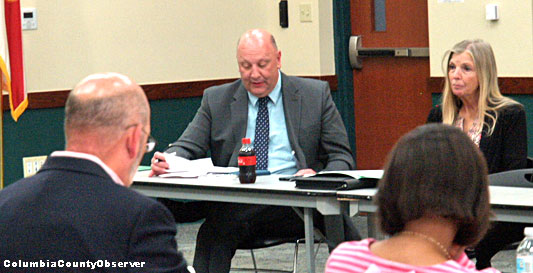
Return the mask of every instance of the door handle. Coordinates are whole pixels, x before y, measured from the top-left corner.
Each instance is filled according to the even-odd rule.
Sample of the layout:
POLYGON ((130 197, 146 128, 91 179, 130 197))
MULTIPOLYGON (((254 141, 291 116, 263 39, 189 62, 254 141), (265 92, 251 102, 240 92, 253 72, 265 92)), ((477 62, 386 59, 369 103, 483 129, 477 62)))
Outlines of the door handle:
POLYGON ((362 62, 361 57, 425 57, 429 57, 429 48, 425 47, 417 47, 395 48, 362 48, 361 45, 362 36, 351 36, 349 42, 349 56, 350 62, 352 69, 362 69, 362 62))

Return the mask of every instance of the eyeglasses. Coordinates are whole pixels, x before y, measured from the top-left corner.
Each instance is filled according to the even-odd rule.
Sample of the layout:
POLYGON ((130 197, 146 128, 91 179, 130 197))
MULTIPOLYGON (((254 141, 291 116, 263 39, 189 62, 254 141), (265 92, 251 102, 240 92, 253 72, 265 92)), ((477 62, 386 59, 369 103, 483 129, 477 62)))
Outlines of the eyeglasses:
MULTIPOLYGON (((150 135, 152 134, 147 133, 144 128, 141 128, 142 132, 149 136, 148 137, 145 149, 145 153, 149 153, 153 151, 157 143, 156 139, 155 138, 150 135)), ((131 127, 139 125, 138 124, 138 123, 136 124, 132 124, 125 127, 125 129, 127 129, 131 127)))
POLYGON ((149 134, 142 128, 142 130, 146 135, 147 133, 148 137, 146 145, 145 153, 149 153, 153 151, 157 143, 156 139, 149 134))

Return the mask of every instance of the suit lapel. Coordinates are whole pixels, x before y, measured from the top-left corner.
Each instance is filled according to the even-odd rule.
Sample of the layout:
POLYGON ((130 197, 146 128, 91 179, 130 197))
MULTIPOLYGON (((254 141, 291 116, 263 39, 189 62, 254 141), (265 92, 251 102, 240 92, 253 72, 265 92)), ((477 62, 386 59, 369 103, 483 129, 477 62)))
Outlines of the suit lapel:
POLYGON ((241 139, 245 137, 246 133, 247 126, 248 108, 248 101, 247 92, 241 82, 238 88, 233 97, 233 101, 230 105, 231 111, 231 125, 235 144, 234 155, 240 148, 241 139))
POLYGON ((284 112, 286 123, 287 131, 291 148, 295 151, 298 165, 297 168, 300 169, 306 167, 305 157, 303 152, 299 145, 298 138, 297 136, 300 135, 300 130, 302 110, 302 100, 299 88, 298 86, 294 84, 290 77, 287 77, 285 74, 281 73, 282 77, 282 90, 284 112))
POLYGON ((299 134, 301 117, 301 113, 302 103, 300 94, 299 89, 296 85, 294 85, 290 78, 282 74, 282 89, 284 108, 284 112, 287 125, 287 128, 289 132, 289 137, 295 136, 299 134))
MULTIPOLYGON (((486 135, 487 134, 486 130, 487 130, 485 125, 482 130, 481 137, 479 145, 480 150, 483 151, 488 151, 488 147, 492 146, 490 144, 491 138, 486 135)), ((488 121, 488 119, 484 119, 487 124, 490 124, 491 121, 488 121)))

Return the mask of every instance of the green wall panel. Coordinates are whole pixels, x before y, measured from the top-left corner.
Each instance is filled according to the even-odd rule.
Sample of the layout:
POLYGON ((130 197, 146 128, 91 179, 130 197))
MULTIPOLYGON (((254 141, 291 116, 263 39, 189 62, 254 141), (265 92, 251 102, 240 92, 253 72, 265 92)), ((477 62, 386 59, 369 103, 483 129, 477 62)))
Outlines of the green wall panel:
POLYGON ((64 139, 63 126, 64 112, 63 108, 28 110, 20 117, 18 122, 14 122, 8 112, 4 112, 3 118, 4 126, 3 130, 4 136, 4 187, 23 177, 22 158, 30 156, 49 155, 53 150, 64 150, 64 139))
POLYGON ((353 72, 349 61, 348 50, 349 40, 351 35, 350 4, 350 0, 335 0, 333 3, 334 41, 336 74, 338 79, 338 84, 337 91, 332 93, 333 99, 339 111, 345 125, 351 148, 355 159, 355 122, 353 102, 354 101, 353 92, 353 72))
MULTIPOLYGON (((30 156, 47 155, 56 150, 63 150, 65 146, 63 128, 64 108, 47 109, 27 110, 21 117, 18 122, 14 122, 8 112, 4 112, 4 187, 22 178, 23 177, 22 158, 30 156)), ((181 134, 193 117, 201 102, 201 98, 187 98, 183 99, 163 100, 150 102, 152 113, 151 120, 152 134, 158 142, 155 150, 161 151, 171 142, 175 141, 181 134)), ((152 154, 147 154, 143 159, 142 164, 149 165, 152 154)))
MULTIPOLYGON (((157 141, 157 143, 155 151, 162 151, 171 143, 177 140, 194 116, 201 103, 201 97, 196 98, 191 98, 153 101, 151 103, 151 134, 157 141)), ((145 155, 141 163, 143 165, 150 165, 150 160, 154 152, 145 155)))

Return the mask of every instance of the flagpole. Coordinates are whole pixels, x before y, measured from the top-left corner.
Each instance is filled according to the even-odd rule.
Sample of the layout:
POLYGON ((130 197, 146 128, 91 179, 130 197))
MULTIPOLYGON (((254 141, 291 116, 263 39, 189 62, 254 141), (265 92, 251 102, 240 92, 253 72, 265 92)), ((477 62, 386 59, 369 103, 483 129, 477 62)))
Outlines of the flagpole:
MULTIPOLYGON (((3 150, 4 152, 3 139, 3 92, 4 91, 0 90, 0 108, 1 106, 0 113, 0 190, 3 189, 4 185, 4 155, 3 150)), ((0 73, 0 82, 2 82, 2 77, 3 77, 2 73, 0 73)))
MULTIPOLYGON (((0 5, 0 68, 1 72, 0 81, 0 91, 7 91, 9 95, 8 99, 11 111, 11 115, 16 123, 20 116, 28 106, 28 101, 25 84, 23 61, 22 31, 21 24, 21 17, 20 0, 4 0, 0 5)), ((0 190, 4 187, 3 129, 3 92, 0 100, 0 106, 2 106, 2 113, 0 113, 0 190)))

